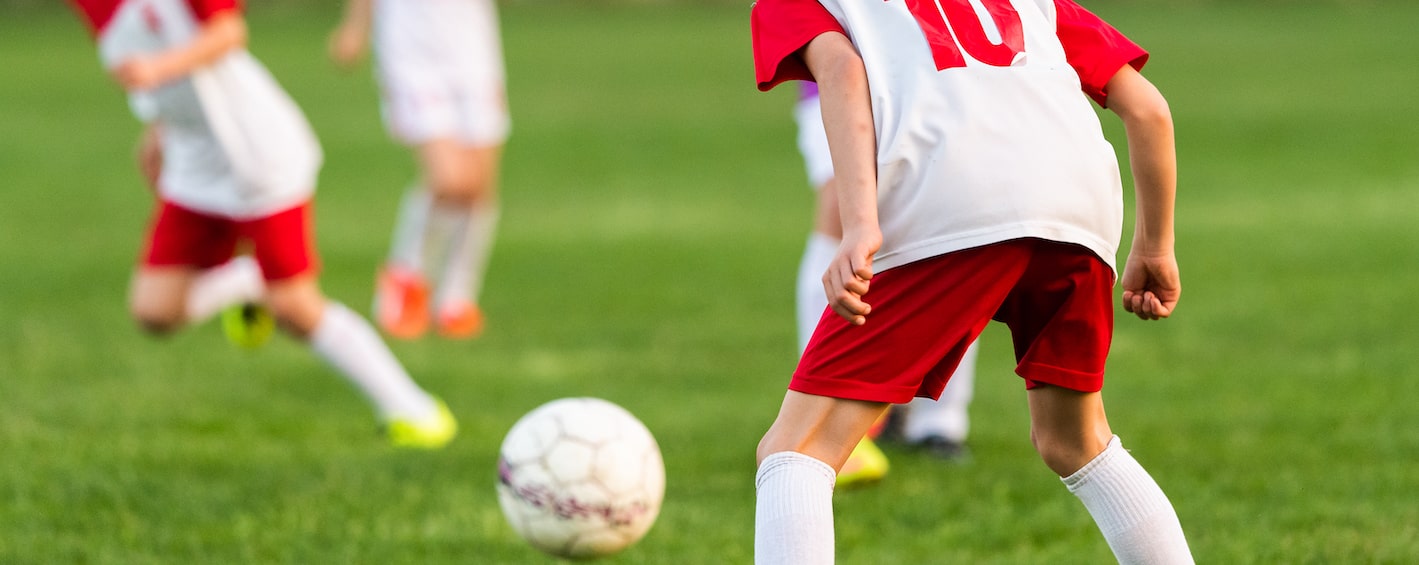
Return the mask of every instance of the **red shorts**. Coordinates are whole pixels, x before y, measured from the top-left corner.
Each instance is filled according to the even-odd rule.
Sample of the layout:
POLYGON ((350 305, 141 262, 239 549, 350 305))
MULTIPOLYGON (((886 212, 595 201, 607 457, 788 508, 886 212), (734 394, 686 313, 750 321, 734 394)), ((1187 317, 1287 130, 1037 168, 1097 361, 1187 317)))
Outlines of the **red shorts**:
POLYGON ((193 211, 169 202, 161 202, 152 222, 142 265, 149 267, 191 267, 203 269, 220 265, 233 257, 240 243, 247 245, 260 267, 266 281, 276 281, 315 271, 318 266, 312 234, 311 206, 308 202, 268 216, 246 220, 237 220, 193 211))
POLYGON ((938 398, 966 351, 991 319, 1003 322, 1011 329, 1019 373, 1029 389, 1045 384, 1086 392, 1100 391, 1113 329, 1113 270, 1084 247, 1036 239, 1018 239, 942 255, 875 274, 863 299, 873 307, 864 326, 852 326, 828 308, 822 316, 788 388, 808 394, 877 402, 904 403, 916 396, 938 398))

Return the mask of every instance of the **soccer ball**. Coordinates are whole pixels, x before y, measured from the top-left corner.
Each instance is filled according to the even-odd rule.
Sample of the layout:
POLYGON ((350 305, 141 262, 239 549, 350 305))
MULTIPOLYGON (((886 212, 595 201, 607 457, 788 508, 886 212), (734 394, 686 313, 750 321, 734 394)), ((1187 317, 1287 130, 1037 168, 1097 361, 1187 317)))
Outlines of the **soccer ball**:
POLYGON ((504 516, 517 533, 539 550, 563 558, 584 559, 611 555, 638 541, 650 528, 658 515, 663 496, 665 481, 663 458, 651 433, 637 418, 616 404, 598 398, 564 398, 544 404, 521 417, 507 433, 499 452, 497 493, 504 516))

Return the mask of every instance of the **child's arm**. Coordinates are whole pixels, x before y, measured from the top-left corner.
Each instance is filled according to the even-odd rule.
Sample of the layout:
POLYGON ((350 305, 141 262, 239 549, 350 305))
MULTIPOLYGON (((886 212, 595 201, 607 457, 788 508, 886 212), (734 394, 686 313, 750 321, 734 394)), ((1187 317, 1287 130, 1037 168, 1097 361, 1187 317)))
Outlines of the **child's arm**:
POLYGON ((1155 87, 1132 67, 1125 65, 1107 83, 1109 108, 1121 118, 1125 127, 1136 196, 1136 217, 1134 237, 1121 282, 1123 289, 1122 298, 1124 309, 1146 320, 1165 318, 1172 313, 1180 297, 1181 288, 1178 268, 1174 252, 1174 207, 1176 184, 1176 163, 1173 122, 1167 102, 1155 87))
POLYGON ((861 299, 867 291, 872 274, 871 259, 883 241, 877 215, 876 158, 876 139, 866 73, 862 60, 848 38, 840 33, 832 32, 819 35, 804 48, 803 57, 819 86, 823 118, 835 172, 843 231, 842 243, 822 281, 832 310, 855 325, 863 325, 872 308, 861 299))
POLYGON ((242 47, 246 44, 247 30, 244 18, 236 10, 229 10, 213 16, 204 23, 195 38, 187 44, 149 55, 134 57, 124 61, 111 71, 116 81, 125 88, 131 90, 148 90, 187 75, 197 69, 213 62, 234 49, 242 47))
POLYGON ((330 57, 340 68, 350 68, 363 59, 367 52, 372 18, 372 0, 347 0, 344 16, 330 36, 328 47, 330 57))

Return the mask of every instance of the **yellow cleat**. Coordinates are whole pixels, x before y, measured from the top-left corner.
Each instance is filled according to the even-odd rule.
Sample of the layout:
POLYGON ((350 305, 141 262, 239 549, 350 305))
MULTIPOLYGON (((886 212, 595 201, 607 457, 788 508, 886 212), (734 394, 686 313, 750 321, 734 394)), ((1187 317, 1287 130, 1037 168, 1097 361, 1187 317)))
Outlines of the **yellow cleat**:
POLYGON ((457 435, 458 423, 443 401, 436 399, 437 411, 433 416, 420 421, 405 419, 393 419, 385 424, 385 432, 390 442, 394 447, 420 449, 438 449, 443 447, 457 435))
POLYGON ((224 333, 228 341, 241 348, 251 350, 259 348, 269 341, 274 333, 276 324, 274 318, 264 306, 253 303, 244 303, 229 307, 222 312, 221 321, 224 333))
POLYGON ((872 440, 864 437, 853 450, 837 475, 836 482, 836 488, 844 488, 866 486, 879 481, 887 475, 890 466, 887 458, 872 440))

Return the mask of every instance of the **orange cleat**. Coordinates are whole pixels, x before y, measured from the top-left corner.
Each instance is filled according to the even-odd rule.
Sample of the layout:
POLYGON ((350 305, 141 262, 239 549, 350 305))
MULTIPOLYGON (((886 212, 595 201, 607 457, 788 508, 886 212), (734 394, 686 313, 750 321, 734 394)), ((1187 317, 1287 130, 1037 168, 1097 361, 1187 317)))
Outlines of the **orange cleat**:
POLYGON ((429 291, 427 285, 419 274, 392 266, 387 266, 378 273, 374 312, 375 321, 388 336, 400 339, 415 339, 421 337, 429 328, 429 291))
POLYGON ((482 332, 484 325, 484 315, 476 305, 468 302, 457 302, 440 307, 437 319, 439 336, 449 339, 470 339, 478 337, 482 332))

